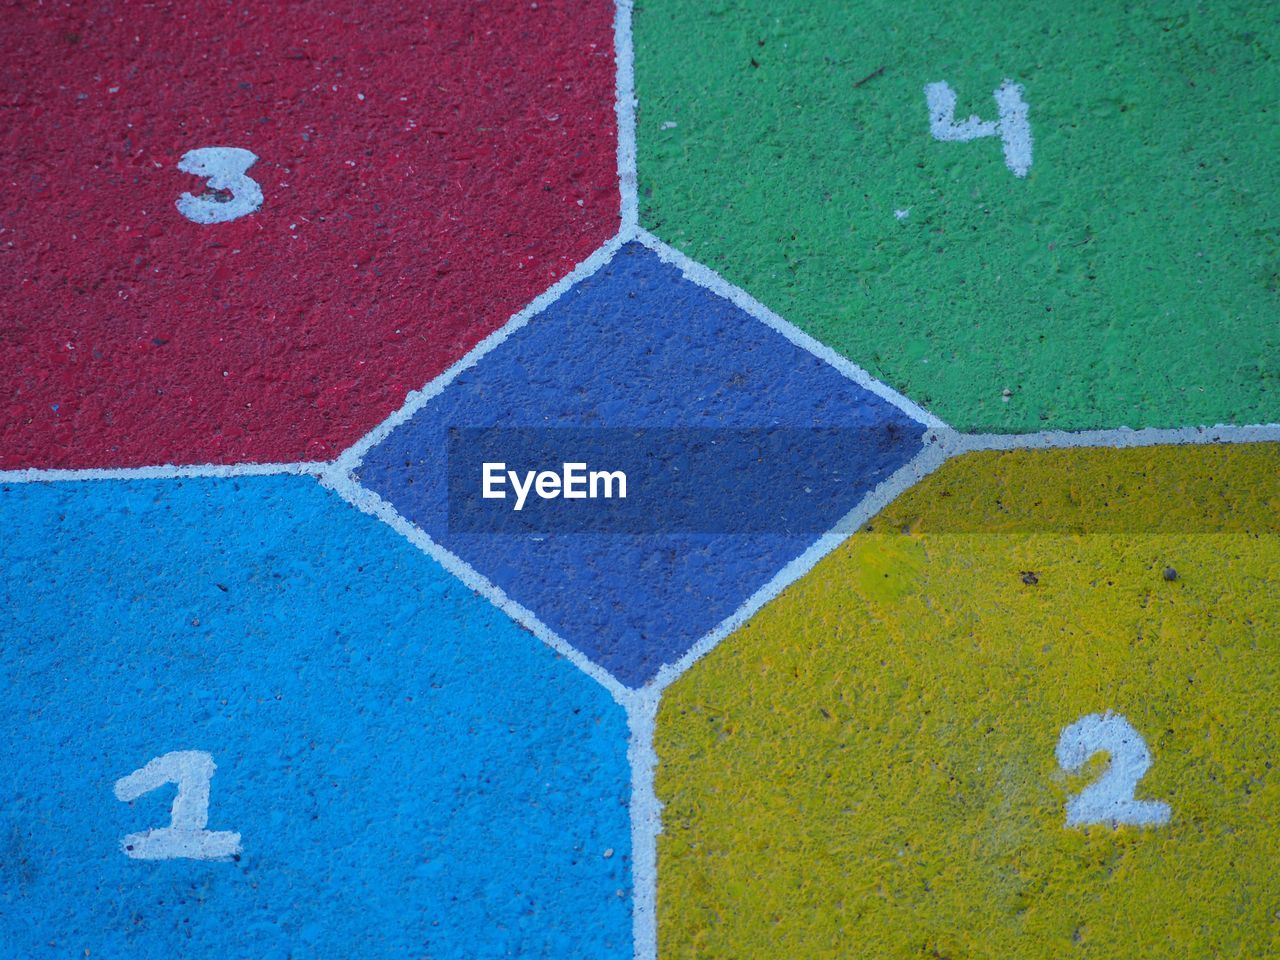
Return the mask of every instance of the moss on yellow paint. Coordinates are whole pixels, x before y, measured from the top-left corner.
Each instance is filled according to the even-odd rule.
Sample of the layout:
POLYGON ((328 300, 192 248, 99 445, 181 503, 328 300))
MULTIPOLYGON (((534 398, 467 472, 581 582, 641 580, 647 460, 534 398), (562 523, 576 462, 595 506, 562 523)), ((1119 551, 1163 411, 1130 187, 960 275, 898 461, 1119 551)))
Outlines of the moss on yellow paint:
POLYGON ((1096 958, 1100 960, 1280 956, 1280 510, 1280 447, 1254 446, 981 453, 956 460, 891 506, 705 658, 667 692, 657 723, 658 793, 666 805, 659 849, 659 942, 664 958, 1096 958), (1135 796, 1170 803, 1172 820, 1160 827, 1065 827, 1064 802, 1103 772, 1103 757, 1073 776, 1059 770, 1054 751, 1062 729, 1084 715, 1110 710, 1123 714, 1144 737, 1154 759, 1135 796))

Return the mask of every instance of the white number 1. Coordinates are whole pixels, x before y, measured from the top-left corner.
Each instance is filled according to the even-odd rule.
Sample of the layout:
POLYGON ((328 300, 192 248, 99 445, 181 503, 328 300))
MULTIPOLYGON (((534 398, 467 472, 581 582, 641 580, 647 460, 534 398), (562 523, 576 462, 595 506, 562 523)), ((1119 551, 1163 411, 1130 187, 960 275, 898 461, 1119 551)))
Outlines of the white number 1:
POLYGON ((1123 824, 1146 826, 1168 823, 1171 813, 1169 805, 1162 802, 1136 799, 1134 795, 1138 783, 1152 765, 1151 755, 1141 735, 1124 717, 1109 712, 1088 715, 1063 729, 1056 751, 1056 757, 1061 768, 1070 773, 1078 771, 1096 753, 1108 753, 1110 766, 1103 775, 1066 803, 1066 826, 1105 824, 1113 827, 1123 824))
POLYGON ((203 860, 224 859, 238 854, 241 850, 239 833, 207 831, 210 783, 216 767, 210 754, 203 751, 174 751, 153 759, 143 767, 120 779, 114 785, 115 796, 122 802, 130 802, 147 793, 169 783, 177 784, 177 793, 172 805, 170 826, 127 835, 121 841, 122 851, 131 858, 149 860, 186 858, 203 860))
POLYGON ((935 140, 960 142, 989 137, 998 137, 1003 141, 1005 164, 1017 177, 1026 177, 1032 163, 1032 137, 1028 118, 1029 108, 1023 98, 1023 87, 1006 80, 992 93, 996 102, 998 119, 994 121, 983 121, 974 114, 959 124, 955 120, 956 94, 946 82, 929 83, 924 89, 930 116, 930 130, 935 140))

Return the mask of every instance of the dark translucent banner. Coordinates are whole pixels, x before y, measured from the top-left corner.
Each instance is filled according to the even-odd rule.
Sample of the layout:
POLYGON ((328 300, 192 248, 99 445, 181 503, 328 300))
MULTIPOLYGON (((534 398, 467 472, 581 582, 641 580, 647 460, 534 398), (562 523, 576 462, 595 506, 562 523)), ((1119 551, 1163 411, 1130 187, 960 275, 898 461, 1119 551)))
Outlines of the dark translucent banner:
POLYGON ((665 533, 818 534, 826 531, 869 490, 888 476, 910 438, 893 425, 879 428, 657 429, 451 429, 448 446, 449 531, 476 533, 665 533))

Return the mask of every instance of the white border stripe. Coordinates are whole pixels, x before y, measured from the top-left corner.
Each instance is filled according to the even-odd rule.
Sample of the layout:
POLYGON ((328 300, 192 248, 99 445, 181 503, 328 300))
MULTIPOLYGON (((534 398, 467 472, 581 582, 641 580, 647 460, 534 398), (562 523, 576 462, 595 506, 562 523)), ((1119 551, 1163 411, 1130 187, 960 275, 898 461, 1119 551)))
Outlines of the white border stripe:
POLYGON ((632 35, 633 0, 617 0, 614 23, 616 72, 617 163, 621 200, 621 237, 628 239, 634 238, 638 226, 638 190, 636 128, 636 106, 634 72, 634 49, 632 35))
POLYGON ((515 314, 502 326, 486 337, 461 358, 420 390, 411 392, 402 406, 339 456, 333 463, 344 472, 354 472, 368 451, 394 429, 408 420, 429 401, 438 395, 463 372, 470 368, 563 295, 574 285, 590 276, 606 265, 623 243, 622 235, 615 235, 569 273, 515 314))
POLYGON ((1048 449, 1092 447, 1105 448, 1125 448, 1164 445, 1273 442, 1280 442, 1280 424, 1239 426, 1226 425, 1189 427, 1168 429, 1152 428, 1136 429, 1123 428, 1074 432, 1056 431, 1025 434, 956 434, 956 454, 992 450, 1048 449))
POLYGON ((635 697, 635 692, 623 685, 609 673, 566 642, 544 624, 530 611, 510 598, 498 587, 459 557, 437 543, 422 530, 404 517, 388 502, 372 491, 360 485, 349 472, 334 464, 319 477, 320 484, 330 490, 364 513, 377 517, 421 550, 469 588, 477 592, 544 643, 603 686, 625 708, 635 697))
POLYGON ((632 793, 630 803, 633 895, 633 944, 635 960, 654 960, 657 956, 657 836, 662 830, 661 818, 662 806, 655 793, 655 772, 658 761, 654 747, 655 720, 661 692, 655 691, 648 695, 636 698, 627 709, 630 734, 628 758, 630 764, 632 793))
POLYGON ((298 462, 294 463, 256 463, 148 466, 135 468, 71 469, 24 469, 0 471, 0 484, 44 482, 65 482, 95 480, 147 480, 203 477, 220 478, 251 476, 290 475, 318 475, 328 466, 322 462, 298 462))
POLYGON ((765 306, 745 291, 731 284, 710 268, 693 260, 644 229, 638 229, 635 238, 665 262, 680 269, 685 278, 719 295, 776 331, 797 346, 813 354, 865 389, 885 400, 914 419, 931 428, 944 430, 946 423, 885 384, 877 380, 847 358, 821 343, 765 306))

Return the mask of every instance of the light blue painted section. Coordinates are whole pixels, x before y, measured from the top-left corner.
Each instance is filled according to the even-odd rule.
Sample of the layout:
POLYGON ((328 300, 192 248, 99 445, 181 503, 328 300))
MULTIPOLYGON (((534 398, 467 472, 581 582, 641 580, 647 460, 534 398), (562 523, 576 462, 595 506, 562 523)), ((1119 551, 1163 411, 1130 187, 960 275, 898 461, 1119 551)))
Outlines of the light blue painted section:
POLYGON ((631 955, 627 743, 626 717, 603 690, 376 520, 354 511, 306 477, 41 484, 0 488, 0 580, 4 591, 0 622, 0 957, 376 960, 380 958, 621 957, 631 955), (118 848, 123 835, 168 825, 172 786, 123 804, 111 792, 116 779, 173 750, 208 750, 216 763, 207 828, 242 835, 240 861, 131 861, 118 848))

